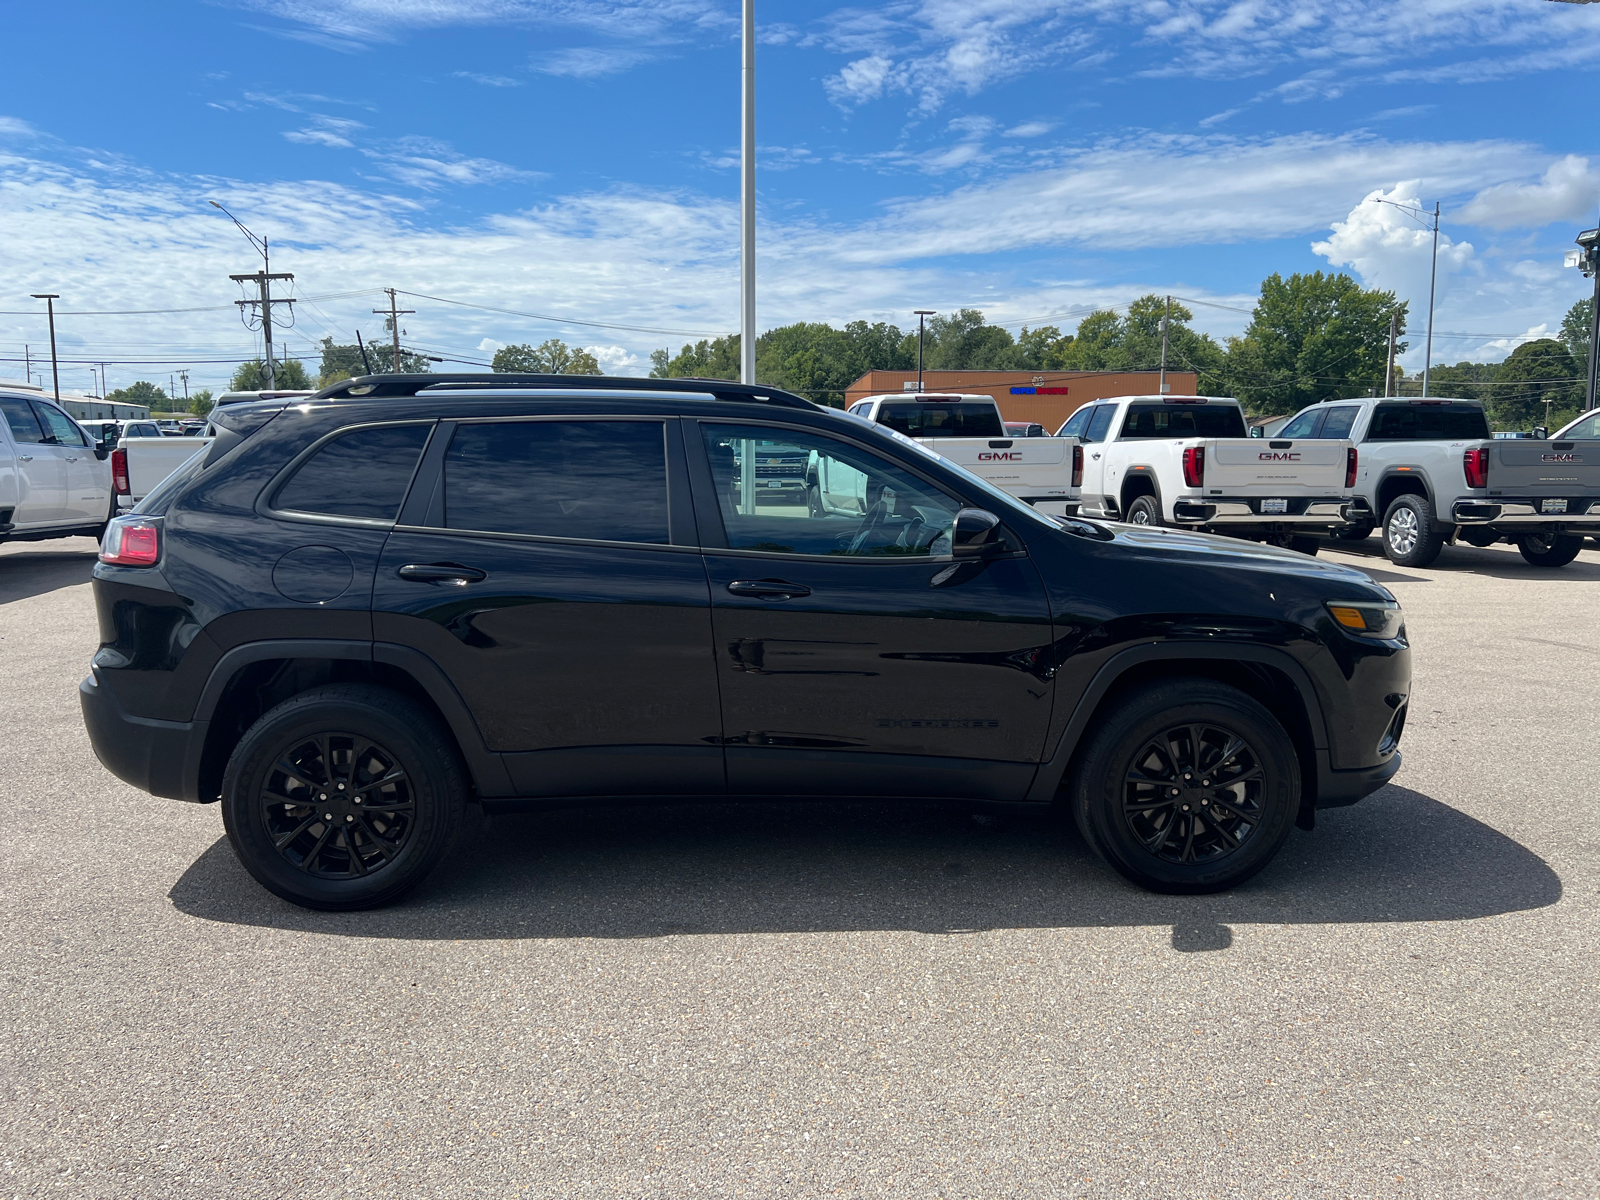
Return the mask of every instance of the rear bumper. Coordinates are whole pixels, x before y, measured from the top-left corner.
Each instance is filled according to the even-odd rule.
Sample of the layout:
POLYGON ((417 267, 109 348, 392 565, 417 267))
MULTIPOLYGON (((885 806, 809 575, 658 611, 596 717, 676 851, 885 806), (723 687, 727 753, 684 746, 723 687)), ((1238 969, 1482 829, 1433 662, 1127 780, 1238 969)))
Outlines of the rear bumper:
POLYGON ((80 705, 93 750, 104 767, 120 779, 155 796, 198 802, 198 758, 205 739, 207 722, 172 722, 128 715, 107 687, 101 687, 92 673, 80 683, 80 705))
POLYGON ((1346 511, 1352 503, 1350 497, 1334 497, 1297 498, 1290 500, 1289 507, 1298 511, 1279 513, 1261 511, 1262 499, 1214 497, 1175 499, 1173 509, 1175 522, 1181 525, 1226 527, 1252 527, 1279 531, 1297 529, 1331 528, 1347 523, 1346 511))
POLYGON ((1547 498, 1532 497, 1520 498, 1458 499, 1451 506, 1451 518, 1455 524, 1481 526, 1517 526, 1539 528, 1558 526, 1587 531, 1600 530, 1600 498, 1548 498, 1552 500, 1565 500, 1566 512, 1545 512, 1547 498))
POLYGON ((1377 765, 1350 770, 1334 770, 1329 764, 1326 751, 1318 751, 1317 790, 1315 808, 1320 809, 1349 806, 1386 785, 1399 770, 1402 764, 1402 754, 1396 749, 1387 761, 1377 765))

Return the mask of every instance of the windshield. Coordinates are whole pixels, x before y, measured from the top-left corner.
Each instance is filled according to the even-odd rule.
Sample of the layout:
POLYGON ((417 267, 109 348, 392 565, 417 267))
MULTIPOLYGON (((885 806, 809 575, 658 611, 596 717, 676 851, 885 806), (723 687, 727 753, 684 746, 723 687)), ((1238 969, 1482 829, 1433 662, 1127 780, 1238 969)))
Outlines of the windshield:
POLYGON ((915 438, 954 437, 1005 437, 1006 433, 996 405, 992 402, 937 401, 933 402, 887 402, 879 405, 878 422, 897 432, 915 438))
POLYGON ((963 467, 898 431, 854 414, 830 409, 830 415, 859 427, 858 431, 870 431, 875 436, 892 438, 899 445, 936 462, 943 468, 960 476, 964 482, 986 497, 1012 517, 1027 519, 1037 525, 1052 529, 1058 528, 1055 523, 1034 510, 1031 506, 1019 500, 963 467))
POLYGON ((1246 438, 1247 434, 1241 410, 1231 403, 1219 405, 1182 405, 1136 404, 1130 406, 1121 434, 1122 438, 1168 438, 1194 436, 1217 438, 1246 438))

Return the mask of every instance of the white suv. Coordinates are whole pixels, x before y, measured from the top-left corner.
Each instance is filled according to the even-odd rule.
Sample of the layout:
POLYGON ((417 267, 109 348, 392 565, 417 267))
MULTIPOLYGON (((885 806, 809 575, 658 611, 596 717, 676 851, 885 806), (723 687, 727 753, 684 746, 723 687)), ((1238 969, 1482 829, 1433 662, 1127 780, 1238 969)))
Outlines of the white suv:
POLYGON ((0 540, 28 540, 81 535, 97 536, 113 513, 109 453, 102 444, 95 443, 78 423, 50 401, 37 396, 0 392, 0 512, 0 540))

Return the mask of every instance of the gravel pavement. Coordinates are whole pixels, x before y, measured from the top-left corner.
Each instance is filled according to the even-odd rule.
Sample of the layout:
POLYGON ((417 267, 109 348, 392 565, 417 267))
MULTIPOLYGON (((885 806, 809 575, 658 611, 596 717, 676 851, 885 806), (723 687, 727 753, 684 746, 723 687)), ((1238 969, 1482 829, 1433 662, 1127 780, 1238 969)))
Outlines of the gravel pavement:
POLYGON ((0 1024, 0 1197, 1440 1197, 1600 1197, 1600 996, 1596 709, 1600 709, 1600 552, 1553 573, 1528 568, 1511 548, 1453 548, 1430 570, 1393 569, 1370 542, 1328 557, 1364 565, 1402 599, 1413 639, 1416 685, 1397 784, 1297 832, 1271 868, 1234 894, 1196 899, 1149 896, 1120 881, 1071 834, 1042 819, 981 822, 962 810, 842 806, 701 806, 476 819, 425 888, 391 910, 330 916, 297 909, 259 889, 233 860, 216 809, 148 798, 100 769, 83 734, 75 688, 97 643, 89 577, 92 541, 0 546, 0 721, 5 731, 0 839, 4 1020, 0 1024))

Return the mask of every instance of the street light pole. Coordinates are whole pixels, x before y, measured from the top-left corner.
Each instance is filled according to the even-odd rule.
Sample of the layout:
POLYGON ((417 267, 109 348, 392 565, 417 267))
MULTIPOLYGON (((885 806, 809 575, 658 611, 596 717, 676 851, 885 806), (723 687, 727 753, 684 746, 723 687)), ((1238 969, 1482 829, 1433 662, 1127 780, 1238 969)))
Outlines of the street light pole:
POLYGON ((1600 228, 1581 231, 1575 240, 1581 250, 1568 252, 1567 266, 1579 266, 1584 276, 1594 278, 1594 285, 1589 336, 1589 350, 1586 377, 1585 412, 1594 409, 1597 404, 1597 375, 1600 371, 1600 228))
POLYGON ((53 314, 53 299, 60 298, 58 294, 32 294, 32 298, 41 298, 47 300, 47 308, 49 316, 49 326, 51 345, 52 374, 55 400, 59 403, 60 399, 59 377, 57 353, 53 314))
POLYGON ((914 314, 919 316, 918 349, 917 370, 918 368, 917 390, 919 394, 923 391, 923 360, 924 338, 924 323, 926 315, 935 315, 937 310, 914 310, 914 314))
POLYGON ((1432 235, 1432 264, 1430 274, 1430 293, 1424 369, 1421 396, 1426 399, 1429 394, 1429 383, 1431 363, 1431 343, 1433 330, 1437 263, 1437 248, 1439 229, 1440 205, 1436 200, 1432 235))
POLYGON ((755 157, 755 37, 754 0, 742 0, 742 56, 741 189, 741 383, 752 384, 756 383, 755 238, 755 157))

